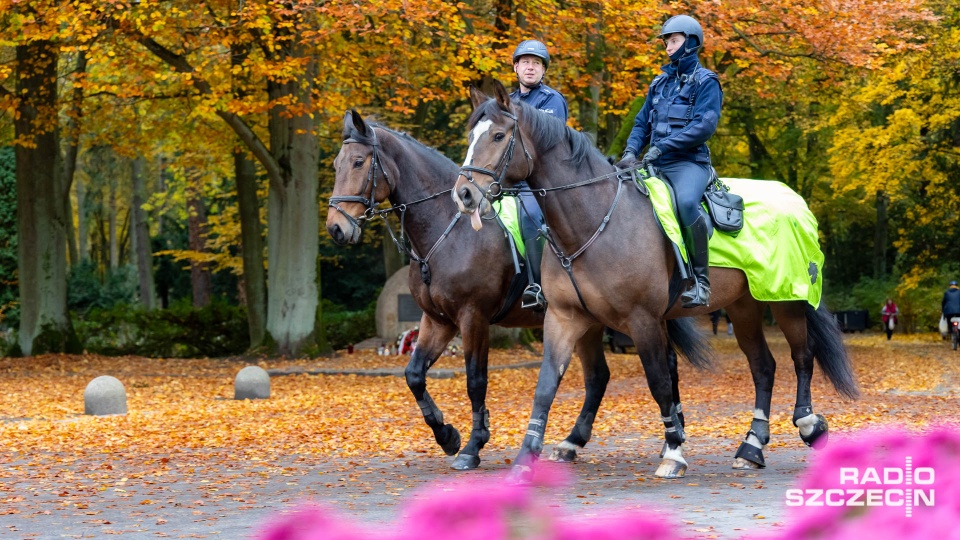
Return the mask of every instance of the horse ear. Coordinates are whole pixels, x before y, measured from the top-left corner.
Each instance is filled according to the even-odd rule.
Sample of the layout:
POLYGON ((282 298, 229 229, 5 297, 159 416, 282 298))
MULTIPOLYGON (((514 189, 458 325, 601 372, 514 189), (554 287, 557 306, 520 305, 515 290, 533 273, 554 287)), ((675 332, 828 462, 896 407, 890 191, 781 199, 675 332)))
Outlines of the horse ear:
POLYGON ((503 110, 509 111, 511 106, 510 98, 509 94, 506 89, 500 81, 496 79, 495 84, 495 97, 498 103, 503 110))
POLYGON ((355 110, 351 109, 346 111, 344 116, 343 123, 343 127, 341 135, 343 140, 348 139, 353 131, 355 130, 353 118, 357 114, 355 110))
POLYGON ((473 107, 475 109, 484 102, 490 99, 487 95, 474 85, 470 85, 470 96, 473 107))
POLYGON ((352 117, 352 122, 355 129, 361 134, 366 136, 370 136, 370 129, 368 125, 357 111, 351 108, 350 112, 352 117))

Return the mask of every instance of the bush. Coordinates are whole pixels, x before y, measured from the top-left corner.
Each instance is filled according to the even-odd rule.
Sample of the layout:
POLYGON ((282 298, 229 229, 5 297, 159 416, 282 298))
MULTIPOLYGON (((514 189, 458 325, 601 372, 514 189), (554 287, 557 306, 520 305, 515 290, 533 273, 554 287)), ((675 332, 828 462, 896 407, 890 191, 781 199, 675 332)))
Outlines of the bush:
POLYGON ((349 345, 358 343, 376 334, 376 301, 370 303, 362 311, 346 311, 343 307, 322 298, 322 320, 330 346, 334 349, 343 349, 349 345))
POLYGON ((94 308, 80 320, 75 321, 75 327, 88 352, 107 355, 137 355, 151 357, 216 357, 242 353, 249 347, 249 333, 245 311, 241 308, 228 305, 222 301, 215 301, 208 306, 200 309, 193 308, 186 300, 173 304, 170 309, 147 311, 125 304, 119 304, 109 309, 94 308))

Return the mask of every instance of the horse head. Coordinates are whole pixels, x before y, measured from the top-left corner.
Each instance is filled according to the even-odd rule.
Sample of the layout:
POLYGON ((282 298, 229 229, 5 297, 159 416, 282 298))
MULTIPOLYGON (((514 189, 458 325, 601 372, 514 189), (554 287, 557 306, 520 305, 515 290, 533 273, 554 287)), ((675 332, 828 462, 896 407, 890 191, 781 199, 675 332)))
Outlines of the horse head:
POLYGON ((495 95, 491 98, 476 88, 471 86, 471 100, 475 109, 468 123, 468 150, 452 193, 454 199, 462 213, 470 215, 474 229, 479 230, 482 225, 480 217, 491 209, 490 202, 501 197, 503 188, 509 188, 530 176, 535 158, 533 149, 523 141, 528 138, 521 121, 523 107, 512 103, 509 95, 501 83, 495 82, 495 95))
POLYGON ((335 211, 328 212, 326 226, 328 233, 337 244, 356 244, 360 240, 363 224, 375 215, 375 208, 391 194, 396 176, 389 173, 382 159, 382 148, 379 144, 374 126, 367 123, 356 110, 345 112, 341 148, 334 161, 336 176, 332 195, 327 206, 335 211))

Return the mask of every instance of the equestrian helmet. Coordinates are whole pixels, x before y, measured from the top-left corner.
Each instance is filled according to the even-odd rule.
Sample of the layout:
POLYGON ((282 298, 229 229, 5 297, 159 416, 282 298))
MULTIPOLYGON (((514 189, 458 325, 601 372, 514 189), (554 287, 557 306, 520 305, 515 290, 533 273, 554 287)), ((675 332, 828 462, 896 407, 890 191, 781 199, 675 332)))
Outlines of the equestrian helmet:
POLYGON ((513 54, 513 63, 516 64, 521 56, 528 55, 532 55, 542 59, 545 70, 548 66, 550 61, 550 56, 547 47, 541 42, 537 40, 525 40, 517 46, 513 54))
POLYGON ((702 27, 694 18, 687 15, 676 15, 667 20, 663 25, 660 33, 658 37, 662 39, 669 34, 680 33, 688 38, 693 37, 697 37, 697 43, 694 50, 698 49, 704 45, 704 37, 702 27))
POLYGON ((958 286, 958 282, 954 280, 949 282, 949 286, 958 286))

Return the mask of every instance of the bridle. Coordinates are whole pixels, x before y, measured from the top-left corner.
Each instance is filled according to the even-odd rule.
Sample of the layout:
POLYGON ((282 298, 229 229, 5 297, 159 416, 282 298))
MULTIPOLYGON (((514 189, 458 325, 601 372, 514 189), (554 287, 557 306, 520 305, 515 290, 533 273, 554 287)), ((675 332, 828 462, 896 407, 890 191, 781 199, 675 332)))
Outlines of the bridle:
MULTIPOLYGON (((361 229, 364 223, 378 214, 376 208, 379 203, 375 200, 377 188, 377 168, 381 171, 384 181, 392 192, 394 188, 379 156, 379 146, 375 129, 371 128, 372 144, 371 164, 365 181, 357 195, 349 196, 334 196, 329 199, 328 207, 333 208, 339 212, 354 226, 361 229), (338 205, 345 202, 355 202, 363 204, 366 208, 363 214, 355 218, 338 205), (372 184, 369 198, 365 196, 367 187, 372 184)), ((362 142, 352 138, 343 140, 344 145, 362 142)))
POLYGON ((517 116, 510 112, 501 110, 500 113, 514 121, 512 133, 506 149, 497 163, 493 170, 466 164, 461 167, 458 176, 462 176, 479 190, 487 200, 493 201, 503 197, 502 183, 513 156, 518 134, 521 146, 527 163, 528 171, 524 179, 528 178, 533 171, 532 157, 526 148, 523 140, 522 133, 519 129, 519 122, 517 116), (494 180, 486 190, 478 185, 471 175, 474 172, 489 176, 494 180))
POLYGON ((440 245, 450 233, 457 222, 463 215, 457 211, 450 223, 424 256, 420 256, 408 240, 405 227, 406 212, 409 207, 450 193, 452 188, 409 202, 397 204, 384 209, 377 209, 379 202, 375 200, 377 188, 377 169, 379 169, 391 193, 396 189, 391 183, 380 156, 380 146, 377 140, 375 128, 371 128, 373 143, 365 143, 352 138, 345 139, 342 144, 370 144, 372 148, 371 162, 366 179, 357 196, 337 196, 329 198, 328 207, 336 209, 360 231, 366 222, 376 217, 380 217, 386 221, 389 215, 397 213, 400 224, 399 238, 387 222, 386 228, 399 253, 403 254, 420 265, 421 279, 429 286, 431 279, 429 265, 429 260, 440 245), (363 204, 366 208, 363 214, 355 218, 338 205, 344 202, 357 202, 363 204), (370 197, 366 197, 367 188, 372 185, 370 197))

